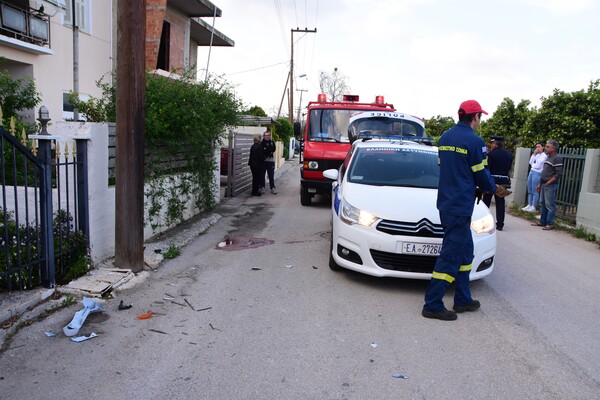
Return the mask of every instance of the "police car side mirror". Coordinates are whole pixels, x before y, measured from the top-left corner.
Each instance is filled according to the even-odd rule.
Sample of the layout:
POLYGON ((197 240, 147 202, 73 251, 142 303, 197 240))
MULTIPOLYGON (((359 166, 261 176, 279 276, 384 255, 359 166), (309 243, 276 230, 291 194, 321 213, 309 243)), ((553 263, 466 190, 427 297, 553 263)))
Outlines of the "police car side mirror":
POLYGON ((332 180, 337 181, 339 174, 338 170, 336 169, 329 169, 324 171, 323 172, 323 176, 327 178, 332 180))

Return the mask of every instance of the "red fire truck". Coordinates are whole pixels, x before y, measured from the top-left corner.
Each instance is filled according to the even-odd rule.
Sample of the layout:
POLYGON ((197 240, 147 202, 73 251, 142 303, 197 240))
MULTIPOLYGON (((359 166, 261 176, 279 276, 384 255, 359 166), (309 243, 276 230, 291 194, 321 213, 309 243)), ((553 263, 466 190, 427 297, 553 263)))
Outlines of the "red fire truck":
POLYGON ((300 171, 301 177, 300 197, 302 205, 306 206, 311 204, 312 197, 317 194, 329 197, 331 193, 331 181, 324 178, 322 172, 328 169, 339 168, 351 146, 348 134, 349 119, 358 113, 370 111, 378 111, 387 112, 394 111, 394 106, 385 102, 383 96, 376 96, 375 103, 360 103, 358 95, 344 95, 343 100, 328 102, 324 94, 319 94, 317 102, 309 102, 307 109, 307 116, 302 143, 302 156, 303 163, 300 171))

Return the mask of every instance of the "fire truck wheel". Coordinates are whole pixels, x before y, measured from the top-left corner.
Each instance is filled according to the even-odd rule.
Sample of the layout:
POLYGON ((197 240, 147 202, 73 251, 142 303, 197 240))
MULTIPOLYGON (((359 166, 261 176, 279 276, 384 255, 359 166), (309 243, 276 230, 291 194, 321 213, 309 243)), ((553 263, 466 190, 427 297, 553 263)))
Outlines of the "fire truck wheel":
POLYGON ((303 206, 307 206, 311 205, 311 196, 308 192, 307 189, 301 188, 300 191, 300 195, 301 203, 303 206))
POLYGON ((335 271, 339 271, 341 268, 335 261, 332 254, 333 252, 333 228, 332 231, 330 241, 329 261, 329 265, 330 269, 335 271))

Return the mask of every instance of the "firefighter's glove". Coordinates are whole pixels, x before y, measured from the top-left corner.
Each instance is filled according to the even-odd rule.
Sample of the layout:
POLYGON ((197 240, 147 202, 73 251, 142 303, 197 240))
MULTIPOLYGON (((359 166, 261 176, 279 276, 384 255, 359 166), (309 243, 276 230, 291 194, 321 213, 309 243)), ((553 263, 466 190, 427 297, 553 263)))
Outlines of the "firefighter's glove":
POLYGON ((504 187, 505 186, 500 185, 496 185, 495 195, 503 198, 507 196, 513 192, 509 190, 504 187))
POLYGON ((477 187, 475 193, 475 197, 477 201, 477 205, 482 199, 483 193, 480 188, 477 187))

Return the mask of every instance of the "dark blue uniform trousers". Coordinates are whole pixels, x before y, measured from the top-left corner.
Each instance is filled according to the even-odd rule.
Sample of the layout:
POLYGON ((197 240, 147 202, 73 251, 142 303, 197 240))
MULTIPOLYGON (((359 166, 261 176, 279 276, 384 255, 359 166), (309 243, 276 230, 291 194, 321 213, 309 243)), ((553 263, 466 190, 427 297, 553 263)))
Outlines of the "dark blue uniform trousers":
POLYGON ((441 252, 435 265, 431 281, 426 292, 424 310, 438 313, 444 309, 443 298, 447 288, 451 283, 455 282, 455 289, 454 304, 460 306, 468 304, 472 301, 469 285, 469 276, 472 266, 474 247, 470 229, 471 217, 451 215, 440 212, 441 223, 444 229, 444 237, 441 252))

